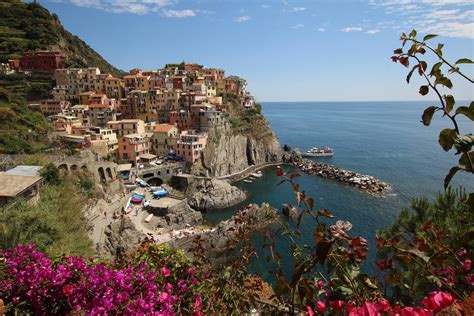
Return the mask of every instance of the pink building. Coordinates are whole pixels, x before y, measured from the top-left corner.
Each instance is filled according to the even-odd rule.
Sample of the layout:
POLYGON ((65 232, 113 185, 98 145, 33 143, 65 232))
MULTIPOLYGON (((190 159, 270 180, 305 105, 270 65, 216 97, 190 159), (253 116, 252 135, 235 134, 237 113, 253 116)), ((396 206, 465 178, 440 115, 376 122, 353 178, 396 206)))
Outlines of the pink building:
POLYGON ((200 159, 201 153, 205 147, 207 142, 207 134, 198 133, 192 130, 188 130, 181 133, 179 138, 174 146, 174 150, 177 156, 183 157, 186 162, 193 163, 200 159))
POLYGON ((132 164, 136 164, 139 159, 141 155, 148 154, 150 153, 151 144, 150 140, 152 136, 152 133, 143 133, 141 134, 130 134, 119 138, 118 143, 118 147, 119 159, 131 162, 132 164))

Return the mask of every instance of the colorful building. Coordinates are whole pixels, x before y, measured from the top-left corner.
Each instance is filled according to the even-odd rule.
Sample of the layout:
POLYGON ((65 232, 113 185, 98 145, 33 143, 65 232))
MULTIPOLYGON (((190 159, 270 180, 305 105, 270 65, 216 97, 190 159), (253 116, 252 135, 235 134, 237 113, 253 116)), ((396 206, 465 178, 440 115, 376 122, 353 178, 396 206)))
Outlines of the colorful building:
POLYGON ((20 58, 19 62, 19 66, 20 70, 26 71, 41 72, 53 73, 56 69, 60 69, 64 67, 62 62, 64 57, 60 52, 56 51, 37 51, 33 52, 27 52, 20 58))
POLYGON ((159 156, 165 156, 169 154, 173 149, 176 144, 177 139, 179 135, 179 130, 174 126, 170 124, 159 124, 154 126, 153 131, 152 142, 152 152, 159 156))
POLYGON ((201 133, 197 133, 196 131, 189 130, 181 132, 181 133, 174 147, 174 151, 176 155, 182 157, 186 162, 193 163, 200 159, 202 150, 205 148, 207 141, 207 134, 201 133))
POLYGON ((118 143, 118 147, 119 159, 130 162, 136 164, 139 159, 141 155, 150 153, 151 143, 150 145, 150 140, 152 136, 152 133, 144 133, 140 134, 131 134, 120 137, 118 143))
POLYGON ((70 108, 70 102, 68 101, 45 100, 44 101, 43 99, 40 103, 40 111, 48 115, 64 113, 62 112, 70 108))

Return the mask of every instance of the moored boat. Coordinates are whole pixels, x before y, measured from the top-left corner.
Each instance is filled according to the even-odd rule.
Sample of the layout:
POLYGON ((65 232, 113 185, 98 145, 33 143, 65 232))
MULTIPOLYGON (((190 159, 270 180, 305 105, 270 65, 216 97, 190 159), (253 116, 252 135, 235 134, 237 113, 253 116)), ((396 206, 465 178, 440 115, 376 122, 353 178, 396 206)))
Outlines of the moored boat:
POLYGON ((318 148, 320 147, 314 147, 309 150, 305 152, 302 153, 302 156, 305 157, 325 157, 332 156, 334 155, 334 151, 332 148, 328 147, 318 148))

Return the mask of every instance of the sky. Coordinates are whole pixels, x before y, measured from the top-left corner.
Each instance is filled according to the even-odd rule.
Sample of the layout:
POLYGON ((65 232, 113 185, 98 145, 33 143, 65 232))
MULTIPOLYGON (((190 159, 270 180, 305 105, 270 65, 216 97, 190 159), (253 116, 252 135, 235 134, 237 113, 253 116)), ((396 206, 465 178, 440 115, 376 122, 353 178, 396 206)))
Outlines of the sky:
MULTIPOLYGON (((39 0, 40 3, 59 16, 65 28, 85 41, 113 65, 124 70, 139 68, 146 70, 157 69, 168 63, 186 61, 224 69, 227 75, 238 75, 248 80, 248 88, 259 101, 361 101, 435 100, 435 95, 418 96, 418 86, 423 83, 420 78, 414 78, 408 86, 405 80, 408 70, 390 60, 393 50, 400 47, 399 37, 402 32, 409 33, 414 27, 421 36, 432 33, 441 35, 430 42, 435 46, 440 42, 445 44, 444 56, 453 62, 461 58, 474 59, 474 0, 324 0, 76 0, 39 0)), ((453 74, 454 89, 448 92, 460 100, 474 100, 473 86, 453 74)), ((460 68, 472 78, 474 74, 474 65, 467 64, 460 68)), ((426 57, 429 64, 437 61, 426 57)))

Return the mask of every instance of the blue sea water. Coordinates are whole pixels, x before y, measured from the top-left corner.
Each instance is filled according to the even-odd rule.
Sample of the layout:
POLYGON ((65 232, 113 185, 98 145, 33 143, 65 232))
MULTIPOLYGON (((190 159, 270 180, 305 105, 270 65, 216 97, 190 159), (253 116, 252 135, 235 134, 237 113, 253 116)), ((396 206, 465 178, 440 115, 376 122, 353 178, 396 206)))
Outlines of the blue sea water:
MULTIPOLYGON (((370 244, 369 259, 373 259, 374 253, 375 234, 377 230, 390 224, 401 208, 408 207, 412 198, 425 196, 432 199, 438 191, 443 190, 443 180, 450 167, 456 164, 460 156, 454 156, 454 151, 444 152, 437 142, 439 131, 450 126, 446 118, 435 117, 431 126, 425 127, 419 121, 424 108, 431 104, 424 102, 269 102, 262 104, 263 111, 271 126, 282 144, 288 144, 293 148, 304 150, 314 147, 328 146, 333 148, 335 152, 334 157, 314 158, 320 161, 353 171, 374 176, 390 184, 395 190, 383 198, 373 196, 335 181, 303 174, 297 180, 301 188, 315 200, 315 208, 323 208, 331 210, 337 219, 348 220, 354 225, 350 235, 360 235, 368 239, 370 244)), ((249 198, 241 204, 231 208, 207 213, 205 218, 212 223, 228 218, 246 204, 267 202, 274 207, 281 208, 282 203, 295 203, 294 193, 288 185, 276 186, 280 179, 275 174, 276 167, 263 170, 264 176, 250 183, 240 182, 235 184, 251 193, 249 198)), ((455 176, 452 185, 465 187, 468 192, 474 192, 474 182, 472 176, 462 173, 455 176)), ((252 268, 268 280, 272 282, 271 271, 262 254, 254 263, 252 268)), ((289 244, 284 238, 279 238, 278 247, 287 271, 290 265, 289 244)), ((302 232, 306 241, 310 243, 315 223, 309 220, 303 223, 302 232)), ((461 129, 466 132, 474 132, 472 124, 465 119, 461 124, 461 129)), ((258 250, 261 246, 263 241, 256 234, 254 243, 258 250)), ((373 272, 373 266, 367 263, 363 269, 373 272)))

